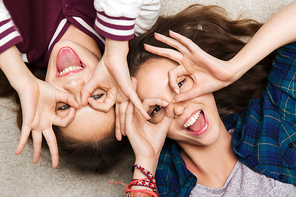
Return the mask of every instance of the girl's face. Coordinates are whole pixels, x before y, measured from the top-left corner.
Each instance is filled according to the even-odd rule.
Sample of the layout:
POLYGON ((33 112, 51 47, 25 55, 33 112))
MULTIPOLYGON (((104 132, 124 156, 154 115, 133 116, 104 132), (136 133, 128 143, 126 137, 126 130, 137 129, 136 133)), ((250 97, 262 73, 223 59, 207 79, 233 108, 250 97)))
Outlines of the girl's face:
MULTIPOLYGON (((63 40, 55 44, 50 57, 45 81, 47 82, 59 90, 72 94, 81 106, 81 91, 91 77, 93 72, 99 61, 99 58, 92 52, 81 45, 67 40, 63 40)), ((96 139, 100 138, 108 133, 113 129, 115 119, 114 108, 111 108, 107 113, 95 110, 88 105, 79 108, 76 112, 75 118, 68 126, 59 129, 67 136, 81 141, 92 139, 96 139), (103 132, 98 132, 99 128, 103 128, 103 132)), ((70 106, 64 103, 57 103, 56 110, 57 115, 65 117, 69 110, 70 106)), ((106 92, 104 90, 97 88, 91 96, 99 102, 102 102, 106 96, 106 92)))
MULTIPOLYGON (((207 94, 184 102, 174 103, 174 112, 175 116, 169 128, 168 137, 175 140, 179 143, 183 143, 195 145, 210 145, 217 141, 220 135, 220 119, 215 102, 214 98, 212 94, 207 94)), ((169 85, 168 72, 176 67, 178 64, 166 58, 154 58, 144 63, 136 74, 135 78, 137 79, 137 92, 139 97, 142 101, 146 98, 160 98, 168 102, 172 102, 176 94, 169 85)), ((151 122, 155 124, 161 121, 165 114, 165 108, 158 106, 151 106, 148 113, 151 117, 151 122)), ((177 79, 178 84, 182 93, 192 88, 194 83, 192 79, 186 75, 177 79)))

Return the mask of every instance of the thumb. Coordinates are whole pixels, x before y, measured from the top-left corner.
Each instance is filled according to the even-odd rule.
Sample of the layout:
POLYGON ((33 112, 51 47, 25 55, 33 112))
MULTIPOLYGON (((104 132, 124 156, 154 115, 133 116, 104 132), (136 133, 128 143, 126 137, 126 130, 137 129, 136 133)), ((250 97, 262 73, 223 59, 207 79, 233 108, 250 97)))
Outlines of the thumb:
POLYGON ((62 117, 64 116, 56 116, 54 120, 53 121, 53 125, 64 127, 66 127, 68 125, 74 120, 76 113, 75 114, 76 110, 75 109, 71 107, 67 114, 65 115, 67 116, 62 117))
POLYGON ((164 117, 161 121, 157 126, 158 127, 162 129, 162 130, 166 130, 167 131, 174 117, 173 107, 174 107, 173 103, 170 103, 166 108, 166 113, 164 117))
POLYGON ((173 69, 169 71, 169 83, 171 87, 177 95, 179 94, 180 90, 179 86, 178 85, 177 79, 180 77, 187 75, 188 72, 185 67, 181 64, 180 65, 173 69))

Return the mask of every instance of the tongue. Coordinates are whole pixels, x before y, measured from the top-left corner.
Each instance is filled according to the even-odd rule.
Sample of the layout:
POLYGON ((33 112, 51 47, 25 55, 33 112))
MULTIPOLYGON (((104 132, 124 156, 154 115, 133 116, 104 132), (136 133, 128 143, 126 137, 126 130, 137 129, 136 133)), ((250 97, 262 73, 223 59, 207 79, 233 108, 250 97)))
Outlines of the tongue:
POLYGON ((80 61, 78 56, 75 52, 74 50, 69 47, 64 47, 60 49, 57 56, 57 68, 59 72, 60 72, 69 67, 74 66, 81 66, 80 61))
POLYGON ((201 130, 204 126, 204 114, 202 113, 201 112, 198 118, 194 124, 188 127, 192 132, 197 132, 201 130))

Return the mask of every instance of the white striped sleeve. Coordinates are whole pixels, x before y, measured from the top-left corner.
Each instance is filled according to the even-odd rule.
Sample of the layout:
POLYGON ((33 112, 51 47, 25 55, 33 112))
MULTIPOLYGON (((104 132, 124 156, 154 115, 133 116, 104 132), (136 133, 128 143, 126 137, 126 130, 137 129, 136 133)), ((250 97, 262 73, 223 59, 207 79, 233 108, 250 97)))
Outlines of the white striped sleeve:
POLYGON ((139 30, 139 33, 143 33, 147 29, 154 24, 158 16, 160 4, 159 0, 102 0, 95 0, 94 4, 97 14, 95 25, 95 30, 103 36, 114 40, 125 41, 129 40, 133 38, 135 33, 135 30, 139 30))
POLYGON ((5 7, 3 1, 4 0, 0 0, 0 53, 4 52, 4 51, 22 41, 23 40, 17 29, 12 20, 9 13, 5 7))
POLYGON ((101 35, 108 38, 115 40, 124 41, 132 39, 134 37, 134 33, 135 19, 133 19, 122 17, 117 17, 119 18, 107 16, 104 12, 97 12, 97 15, 95 23, 95 30, 101 35))

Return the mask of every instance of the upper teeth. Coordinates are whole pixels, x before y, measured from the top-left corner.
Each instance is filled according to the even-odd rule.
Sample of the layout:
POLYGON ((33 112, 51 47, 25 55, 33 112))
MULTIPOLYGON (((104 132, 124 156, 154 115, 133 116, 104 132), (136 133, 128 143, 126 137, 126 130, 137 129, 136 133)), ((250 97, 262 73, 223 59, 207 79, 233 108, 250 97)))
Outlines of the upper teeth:
POLYGON ((202 111, 199 111, 197 112, 191 116, 191 118, 184 124, 184 128, 186 128, 194 124, 198 118, 201 112, 202 111))
POLYGON ((83 69, 83 67, 79 66, 73 66, 66 68, 62 71, 59 73, 59 76, 63 75, 71 71, 83 69))

